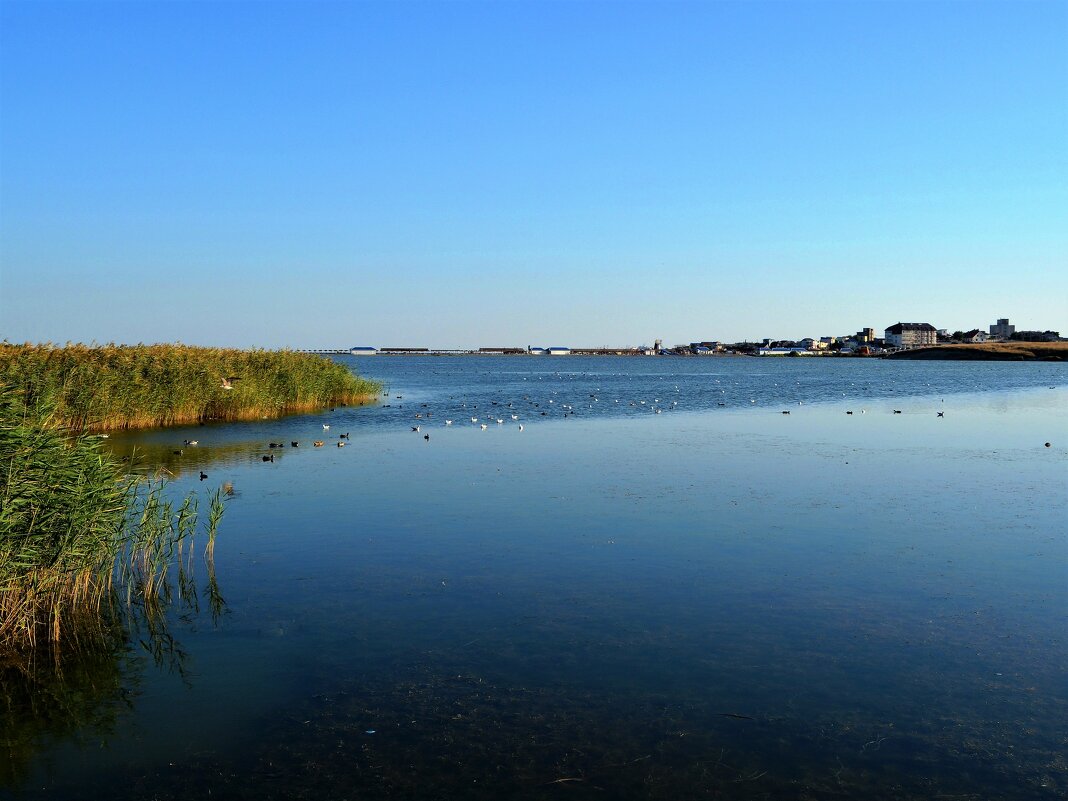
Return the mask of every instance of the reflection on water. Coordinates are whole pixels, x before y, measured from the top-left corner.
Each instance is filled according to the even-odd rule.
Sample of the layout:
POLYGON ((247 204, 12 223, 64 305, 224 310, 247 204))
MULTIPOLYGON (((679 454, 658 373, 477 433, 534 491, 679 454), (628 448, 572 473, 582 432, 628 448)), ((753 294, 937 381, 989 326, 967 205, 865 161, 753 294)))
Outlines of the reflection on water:
MULTIPOLYGON (((39 743, 22 786, 26 797, 188 798, 208 795, 256 798, 896 798, 1057 798, 1066 793, 1068 587, 1064 583, 1068 413, 1064 390, 962 395, 911 393, 907 404, 873 403, 860 397, 795 404, 786 416, 779 401, 683 411, 692 397, 663 412, 545 417, 520 432, 509 414, 501 426, 436 422, 450 403, 515 404, 524 397, 493 386, 483 360, 435 366, 469 373, 393 376, 390 393, 419 404, 394 418, 395 408, 332 413, 281 420, 111 438, 114 446, 178 450, 184 439, 199 439, 198 452, 179 454, 174 488, 233 485, 217 556, 229 611, 207 625, 211 594, 197 578, 199 615, 177 612, 167 619, 180 633, 181 669, 124 671, 123 687, 139 681, 136 699, 111 726, 107 751, 39 743), (308 447, 326 425, 352 437, 349 447, 308 447), (473 386, 465 401, 447 386, 473 386)), ((612 370, 633 369, 626 397, 663 400, 662 375, 606 359, 612 370)), ((785 371, 815 369, 786 365, 737 379, 772 394, 785 371)), ((940 388, 960 380, 952 369, 933 380, 940 388)))
POLYGON ((92 648, 65 653, 58 658, 46 655, 38 659, 14 658, 0 663, 0 788, 22 785, 31 774, 31 766, 50 745, 68 738, 87 744, 96 739, 104 741, 114 730, 118 716, 129 707, 131 695, 138 681, 139 670, 132 664, 125 637, 121 632, 113 631, 107 639, 96 643, 92 648))
POLYGON ((0 789, 25 785, 40 754, 73 743, 83 748, 108 744, 125 714, 131 712, 148 663, 157 671, 179 677, 187 688, 194 686, 187 668, 188 653, 173 632, 176 626, 187 628, 199 619, 202 594, 214 626, 228 611, 218 584, 213 557, 204 559, 205 581, 199 592, 192 547, 187 553, 178 552, 174 564, 174 578, 166 577, 159 598, 125 597, 117 590, 105 601, 99 617, 84 621, 69 641, 30 653, 9 654, 0 661, 0 789))

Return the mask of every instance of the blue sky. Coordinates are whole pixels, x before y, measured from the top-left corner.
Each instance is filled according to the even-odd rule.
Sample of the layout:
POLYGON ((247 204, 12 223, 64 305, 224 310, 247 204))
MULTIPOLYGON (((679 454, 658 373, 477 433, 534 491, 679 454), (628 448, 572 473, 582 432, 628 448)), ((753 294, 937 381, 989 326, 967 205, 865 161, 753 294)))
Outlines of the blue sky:
POLYGON ((13 341, 162 341, 262 347, 588 345, 820 336, 916 320, 954 329, 986 326, 1006 315, 1021 328, 1068 329, 1068 2, 503 3, 58 3, 2 1, 0 15, 0 337, 13 341))

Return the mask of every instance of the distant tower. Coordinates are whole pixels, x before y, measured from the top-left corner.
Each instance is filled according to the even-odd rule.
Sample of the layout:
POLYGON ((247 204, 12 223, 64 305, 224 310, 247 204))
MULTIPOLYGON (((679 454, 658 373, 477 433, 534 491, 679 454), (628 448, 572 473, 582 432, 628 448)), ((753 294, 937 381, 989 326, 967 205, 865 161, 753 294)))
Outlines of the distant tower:
POLYGON ((659 354, 662 349, 662 339, 656 339, 654 343, 654 353, 659 354))
POLYGON ((989 326, 990 336, 1001 339, 1009 339, 1015 332, 1015 326, 1011 325, 1008 318, 999 318, 997 324, 989 326))

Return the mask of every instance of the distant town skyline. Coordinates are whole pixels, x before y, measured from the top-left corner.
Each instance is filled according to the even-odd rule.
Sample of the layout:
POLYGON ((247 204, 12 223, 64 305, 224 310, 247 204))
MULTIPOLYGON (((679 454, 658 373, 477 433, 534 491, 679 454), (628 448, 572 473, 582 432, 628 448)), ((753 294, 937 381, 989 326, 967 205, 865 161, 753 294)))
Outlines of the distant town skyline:
POLYGON ((624 346, 817 337, 919 321, 950 330, 984 329, 1006 316, 1020 329, 1068 331, 1068 2, 318 3, 0 2, 0 337, 12 341, 182 342, 204 345, 316 348, 353 346, 624 346))

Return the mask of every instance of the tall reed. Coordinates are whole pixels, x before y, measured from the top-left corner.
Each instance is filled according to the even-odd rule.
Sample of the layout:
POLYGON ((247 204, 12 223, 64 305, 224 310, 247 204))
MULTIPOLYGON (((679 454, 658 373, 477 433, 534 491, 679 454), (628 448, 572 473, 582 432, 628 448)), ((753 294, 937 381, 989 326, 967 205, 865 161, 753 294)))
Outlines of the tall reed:
POLYGON ((0 381, 21 390, 30 406, 42 401, 51 402, 60 421, 71 429, 93 431, 154 427, 217 420, 248 420, 311 411, 330 406, 370 402, 381 389, 377 383, 358 377, 343 365, 321 356, 286 350, 246 350, 194 347, 177 344, 136 345, 14 344, 0 342, 0 381))
MULTIPOLYGON (((168 578, 180 547, 198 528, 197 501, 192 495, 177 504, 169 499, 163 483, 132 476, 102 450, 98 437, 63 427, 48 404, 28 405, 24 393, 0 384, 0 652, 68 642, 94 636, 125 608, 141 607, 147 614, 170 598, 172 582, 168 578)), ((206 528, 210 544, 223 512, 218 492, 213 496, 206 528)))

